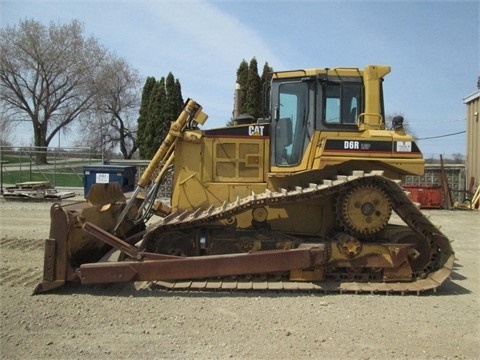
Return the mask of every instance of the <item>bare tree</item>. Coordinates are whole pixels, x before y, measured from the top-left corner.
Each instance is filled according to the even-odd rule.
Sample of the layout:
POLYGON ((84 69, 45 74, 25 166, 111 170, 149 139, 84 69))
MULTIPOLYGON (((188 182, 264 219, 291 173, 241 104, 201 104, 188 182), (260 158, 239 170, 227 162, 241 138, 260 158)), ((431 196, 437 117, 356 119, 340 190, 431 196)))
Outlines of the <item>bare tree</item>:
POLYGON ((90 146, 95 153, 110 154, 120 150, 124 159, 131 159, 138 147, 136 137, 136 122, 138 115, 140 100, 139 90, 141 85, 141 79, 137 71, 133 68, 123 59, 110 55, 107 64, 98 75, 97 80, 98 95, 95 105, 91 112, 82 116, 80 121, 82 128, 88 130, 81 132, 75 141, 76 145, 90 146))
POLYGON ((99 112, 92 110, 82 115, 77 125, 81 131, 75 131, 78 135, 73 138, 73 146, 78 147, 89 147, 91 152, 94 154, 111 154, 113 149, 104 144, 105 123, 108 122, 103 118, 99 112))
POLYGON ((11 146, 11 145, 13 141, 13 134, 14 126, 13 122, 12 122, 7 119, 6 112, 1 110, 0 115, 0 146, 11 146))
POLYGON ((103 125, 103 146, 107 146, 113 149, 117 146, 125 159, 130 159, 137 149, 136 132, 136 124, 140 103, 140 97, 139 90, 141 86, 141 79, 137 71, 130 67, 128 63, 124 60, 115 56, 111 56, 108 64, 99 75, 99 92, 97 107, 100 114, 100 119, 103 125))
POLYGON ((57 133, 91 108, 96 100, 97 89, 96 80, 99 71, 105 62, 107 52, 94 37, 87 38, 83 37, 83 25, 75 20, 66 25, 51 24, 47 27, 34 20, 23 20, 19 25, 0 29, 0 101, 17 121, 27 119, 32 122, 35 146, 42 150, 37 154, 37 163, 47 163, 46 148, 57 133))

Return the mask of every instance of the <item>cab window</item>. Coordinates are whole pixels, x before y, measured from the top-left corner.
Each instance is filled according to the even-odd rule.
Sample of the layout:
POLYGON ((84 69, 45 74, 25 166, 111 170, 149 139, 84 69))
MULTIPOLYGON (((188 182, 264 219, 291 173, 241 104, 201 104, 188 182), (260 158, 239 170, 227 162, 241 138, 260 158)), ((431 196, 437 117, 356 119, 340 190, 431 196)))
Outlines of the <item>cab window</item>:
POLYGON ((360 83, 348 83, 334 84, 330 83, 323 88, 324 98, 323 122, 327 125, 356 125, 358 116, 361 112, 362 86, 360 83))
POLYGON ((292 83, 284 83, 279 86, 279 98, 278 117, 275 126, 275 161, 277 166, 290 166, 299 164, 302 158, 304 150, 308 111, 308 85, 303 82, 294 82, 292 83))

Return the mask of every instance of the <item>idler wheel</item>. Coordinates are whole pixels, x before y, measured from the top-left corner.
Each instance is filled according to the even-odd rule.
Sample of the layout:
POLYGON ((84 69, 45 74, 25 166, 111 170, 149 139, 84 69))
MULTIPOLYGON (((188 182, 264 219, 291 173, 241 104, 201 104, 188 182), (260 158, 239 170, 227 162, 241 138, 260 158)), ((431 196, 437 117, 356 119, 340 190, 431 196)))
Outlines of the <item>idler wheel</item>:
POLYGON ((399 244, 412 244, 413 246, 412 252, 409 255, 409 261, 415 276, 421 278, 426 277, 428 273, 432 271, 430 267, 434 268, 435 266, 436 255, 438 250, 432 247, 427 239, 410 229, 403 229, 393 233, 390 240, 392 243, 399 244))

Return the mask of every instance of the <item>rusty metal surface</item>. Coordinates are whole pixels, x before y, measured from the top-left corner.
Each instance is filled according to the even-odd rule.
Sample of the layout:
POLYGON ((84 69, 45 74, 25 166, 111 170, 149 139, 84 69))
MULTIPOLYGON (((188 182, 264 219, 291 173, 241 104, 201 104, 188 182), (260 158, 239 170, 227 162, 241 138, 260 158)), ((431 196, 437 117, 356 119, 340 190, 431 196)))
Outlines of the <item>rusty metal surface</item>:
POLYGON ((420 204, 421 208, 428 209, 442 209, 442 190, 440 186, 412 186, 405 186, 406 191, 410 192, 409 196, 413 201, 420 204))
POLYGON ((95 206, 100 206, 117 202, 125 202, 126 199, 121 189, 120 184, 116 183, 98 184, 98 183, 92 186, 86 197, 87 202, 95 206))
POLYGON ((220 281, 215 279, 212 286, 212 280, 180 282, 176 281, 154 281, 149 287, 170 290, 176 290, 209 291, 213 290, 218 291, 229 291, 233 289, 241 291, 256 290, 261 290, 267 291, 271 290, 302 291, 326 293, 372 293, 397 294, 416 293, 417 295, 425 291, 431 290, 435 291, 450 274, 453 268, 454 257, 452 254, 442 268, 431 274, 426 279, 418 279, 412 282, 394 282, 364 283, 348 281, 334 281, 312 282, 281 280, 245 280, 247 279, 235 280, 225 278, 220 281), (262 288, 260 289, 258 284, 263 284, 262 288))
POLYGON ((51 220, 50 239, 47 239, 45 243, 44 270, 43 281, 37 285, 33 292, 34 294, 41 292, 48 291, 61 286, 68 280, 73 278, 74 271, 70 266, 68 261, 67 248, 68 227, 69 223, 66 215, 59 204, 54 204, 50 209, 51 220))
POLYGON ((121 251, 127 255, 131 257, 139 260, 142 258, 137 248, 136 247, 121 239, 114 236, 93 223, 85 222, 82 227, 85 231, 109 245, 121 251))
POLYGON ((324 246, 318 245, 311 248, 291 249, 293 250, 258 252, 208 256, 190 257, 162 260, 151 260, 136 262, 131 261, 127 262, 84 264, 78 270, 81 282, 86 284, 137 281, 175 280, 198 279, 231 276, 279 272, 312 267, 322 265, 325 258, 324 246))

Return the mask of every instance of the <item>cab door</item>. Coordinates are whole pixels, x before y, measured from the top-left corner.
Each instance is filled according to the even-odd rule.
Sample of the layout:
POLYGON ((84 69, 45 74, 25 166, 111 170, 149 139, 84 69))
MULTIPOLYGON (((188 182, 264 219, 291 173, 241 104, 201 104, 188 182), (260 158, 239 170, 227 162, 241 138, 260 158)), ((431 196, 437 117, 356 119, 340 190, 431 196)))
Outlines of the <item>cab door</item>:
POLYGON ((310 140, 314 130, 314 108, 310 100, 313 96, 314 89, 309 81, 286 81, 272 84, 272 96, 273 118, 271 128, 272 132, 271 151, 271 168, 272 172, 277 172, 290 171, 301 164, 310 140))

